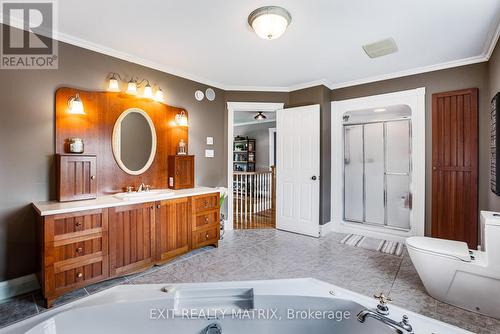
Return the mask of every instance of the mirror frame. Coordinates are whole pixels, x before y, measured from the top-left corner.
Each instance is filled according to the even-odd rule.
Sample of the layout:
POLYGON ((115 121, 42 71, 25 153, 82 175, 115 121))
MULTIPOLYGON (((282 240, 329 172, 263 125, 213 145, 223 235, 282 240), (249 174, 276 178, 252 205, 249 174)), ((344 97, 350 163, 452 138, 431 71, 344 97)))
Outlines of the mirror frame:
POLYGON ((157 137, 155 127, 153 122, 149 115, 143 110, 138 108, 129 108, 120 114, 114 125, 112 136, 112 150, 115 160, 121 169, 128 174, 133 175, 138 175, 142 174, 148 170, 151 166, 153 162, 156 155, 157 145, 157 137), (121 123, 126 116, 132 113, 138 113, 142 115, 147 121, 150 128, 152 137, 152 141, 151 152, 149 158, 144 167, 139 170, 135 171, 131 170, 125 166, 121 159, 120 153, 121 151, 121 132, 120 134, 121 127, 121 123))

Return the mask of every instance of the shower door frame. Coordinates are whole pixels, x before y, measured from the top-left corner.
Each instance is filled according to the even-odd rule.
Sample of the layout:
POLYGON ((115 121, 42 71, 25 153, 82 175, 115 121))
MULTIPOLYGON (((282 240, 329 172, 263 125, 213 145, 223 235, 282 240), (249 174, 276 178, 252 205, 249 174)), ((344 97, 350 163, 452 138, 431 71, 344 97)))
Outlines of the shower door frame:
POLYGON ((379 238, 384 238, 389 240, 402 241, 409 236, 424 235, 425 229, 425 187, 426 183, 425 174, 426 161, 425 152, 425 87, 415 89, 384 94, 338 101, 332 101, 332 116, 331 127, 332 131, 331 180, 331 226, 328 230, 344 233, 352 233, 379 238), (345 112, 353 113, 357 110, 373 109, 398 104, 408 105, 411 110, 410 124, 412 137, 411 142, 412 153, 411 158, 411 181, 410 192, 412 196, 412 208, 410 212, 410 231, 367 224, 363 224, 346 221, 344 217, 344 166, 343 162, 344 154, 344 128, 343 116, 345 112))
MULTIPOLYGON (((383 119, 364 122, 344 123, 342 128, 344 141, 343 142, 343 156, 345 159, 345 152, 346 148, 345 141, 346 126, 362 126, 362 138, 363 146, 362 150, 363 160, 363 220, 360 221, 346 218, 345 207, 345 162, 343 166, 343 207, 343 219, 345 222, 375 226, 381 228, 391 229, 408 232, 410 230, 388 225, 387 222, 388 218, 387 195, 387 175, 404 175, 409 177, 410 187, 412 182, 412 130, 412 122, 411 117, 407 117, 403 118, 383 119), (365 125, 369 124, 382 124, 383 128, 384 174, 384 221, 380 223, 371 222, 366 220, 366 173, 365 150, 365 125), (393 122, 409 122, 409 130, 408 134, 409 138, 409 160, 408 173, 395 173, 387 171, 387 133, 386 124, 393 122)), ((412 193, 410 188, 409 190, 410 202, 411 203, 412 193)), ((412 203, 410 205, 410 210, 412 210, 412 203)))

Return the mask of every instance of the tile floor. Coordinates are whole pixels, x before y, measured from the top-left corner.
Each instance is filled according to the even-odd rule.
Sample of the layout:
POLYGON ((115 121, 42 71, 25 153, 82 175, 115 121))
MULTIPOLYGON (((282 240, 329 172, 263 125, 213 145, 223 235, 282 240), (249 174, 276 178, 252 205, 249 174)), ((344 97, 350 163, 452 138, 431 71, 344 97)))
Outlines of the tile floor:
MULTIPOLYGON (((73 292, 60 298, 56 303, 57 306, 119 284, 172 283, 289 278, 312 277, 367 295, 383 291, 393 299, 393 303, 414 311, 458 326, 477 333, 500 333, 500 321, 463 310, 437 301, 427 294, 406 252, 402 257, 398 257, 344 245, 339 243, 344 235, 333 233, 319 239, 274 230, 241 230, 227 232, 220 244, 219 248, 206 248, 189 253, 165 265, 152 268, 145 272, 93 285, 73 292)), ((46 311, 41 305, 41 296, 39 292, 6 300, 0 304, 0 327, 46 311)))

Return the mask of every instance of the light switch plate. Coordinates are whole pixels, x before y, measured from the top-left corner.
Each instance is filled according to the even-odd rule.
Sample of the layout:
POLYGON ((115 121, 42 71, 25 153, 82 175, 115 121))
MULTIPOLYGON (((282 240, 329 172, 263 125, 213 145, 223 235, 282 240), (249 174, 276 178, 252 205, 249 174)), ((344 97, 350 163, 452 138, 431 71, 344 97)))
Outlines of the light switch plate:
POLYGON ((210 149, 206 149, 208 150, 205 150, 205 157, 209 158, 213 158, 214 156, 214 150, 210 149))
POLYGON ((209 145, 213 145, 214 143, 214 138, 212 137, 206 137, 206 144, 209 145))

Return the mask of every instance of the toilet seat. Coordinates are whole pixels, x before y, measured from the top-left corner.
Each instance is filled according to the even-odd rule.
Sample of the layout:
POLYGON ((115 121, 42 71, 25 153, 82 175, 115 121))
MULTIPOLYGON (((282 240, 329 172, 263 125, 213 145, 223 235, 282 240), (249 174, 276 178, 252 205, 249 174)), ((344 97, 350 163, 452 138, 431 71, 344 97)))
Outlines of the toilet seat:
POLYGON ((458 241, 425 237, 411 237, 406 240, 406 245, 416 250, 433 253, 439 255, 454 258, 454 259, 466 262, 471 262, 471 259, 467 243, 458 241))

